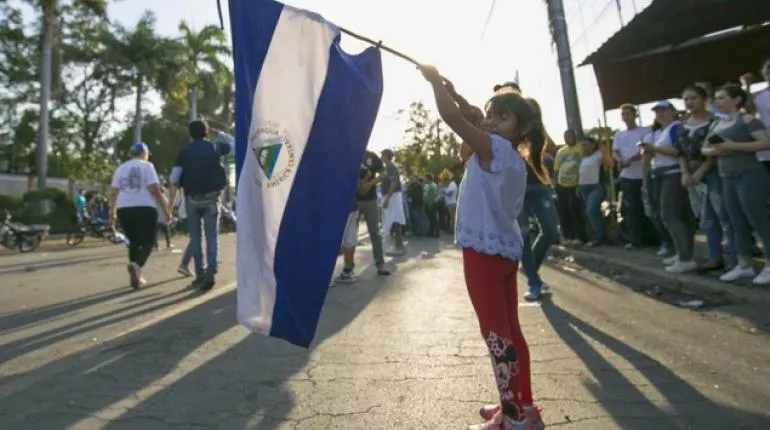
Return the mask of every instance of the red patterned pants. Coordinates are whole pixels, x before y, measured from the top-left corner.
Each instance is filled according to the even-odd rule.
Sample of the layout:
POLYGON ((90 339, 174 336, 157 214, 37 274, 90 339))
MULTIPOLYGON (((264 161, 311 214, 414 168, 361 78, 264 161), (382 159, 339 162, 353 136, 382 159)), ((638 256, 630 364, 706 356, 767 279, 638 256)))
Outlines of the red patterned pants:
POLYGON ((521 331, 518 318, 518 298, 517 285, 518 261, 514 261, 501 256, 483 254, 469 248, 463 248, 463 259, 465 279, 470 298, 478 318, 482 335, 489 349, 503 413, 514 420, 521 419, 523 407, 533 405, 530 378, 530 363, 528 347, 521 331))

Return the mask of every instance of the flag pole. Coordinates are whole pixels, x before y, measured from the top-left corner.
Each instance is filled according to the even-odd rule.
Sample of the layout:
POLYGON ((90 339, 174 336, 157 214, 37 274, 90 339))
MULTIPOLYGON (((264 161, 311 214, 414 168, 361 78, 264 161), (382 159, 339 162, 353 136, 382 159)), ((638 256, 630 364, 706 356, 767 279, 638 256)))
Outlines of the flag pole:
POLYGON ((340 31, 352 37, 368 43, 375 46, 400 58, 415 65, 415 66, 419 66, 421 64, 409 56, 387 46, 383 45, 381 41, 376 42, 373 40, 364 36, 360 35, 345 28, 339 27, 340 31))
MULTIPOLYGON (((383 45, 381 41, 375 42, 374 40, 358 34, 345 28, 339 27, 340 31, 350 36, 375 46, 400 58, 417 66, 421 64, 409 56, 387 46, 383 45)), ((224 30, 224 24, 221 4, 221 0, 217 0, 217 11, 221 30, 224 30)))

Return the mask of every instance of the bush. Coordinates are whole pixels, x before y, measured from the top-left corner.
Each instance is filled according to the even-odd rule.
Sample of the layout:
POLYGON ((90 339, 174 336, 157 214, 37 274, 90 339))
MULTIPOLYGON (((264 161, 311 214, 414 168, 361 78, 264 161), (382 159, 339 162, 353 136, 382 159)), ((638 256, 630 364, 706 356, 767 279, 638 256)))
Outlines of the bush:
POLYGON ((58 188, 43 188, 29 191, 23 195, 24 207, 23 214, 19 221, 29 224, 47 224, 51 226, 51 233, 61 233, 68 232, 71 228, 76 218, 74 207, 66 193, 58 188))
POLYGON ((22 210, 23 206, 23 202, 21 198, 15 196, 7 195, 0 195, 0 216, 4 216, 5 210, 9 211, 12 215, 16 215, 22 210))

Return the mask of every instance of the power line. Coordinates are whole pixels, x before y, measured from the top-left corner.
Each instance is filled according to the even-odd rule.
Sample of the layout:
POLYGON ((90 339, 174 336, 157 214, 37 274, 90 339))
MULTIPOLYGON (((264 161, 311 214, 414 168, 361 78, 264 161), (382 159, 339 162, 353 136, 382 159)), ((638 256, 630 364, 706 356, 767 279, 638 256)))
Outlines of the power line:
POLYGON ((573 41, 570 42, 570 45, 575 45, 586 37, 595 24, 600 20, 607 11, 609 11, 615 0, 607 0, 609 1, 605 4, 600 12, 592 22, 588 26, 584 28, 582 33, 573 41))
POLYGON ((492 0, 488 14, 482 30, 481 38, 482 42, 484 38, 489 24, 490 24, 491 19, 496 5, 496 0, 492 0))

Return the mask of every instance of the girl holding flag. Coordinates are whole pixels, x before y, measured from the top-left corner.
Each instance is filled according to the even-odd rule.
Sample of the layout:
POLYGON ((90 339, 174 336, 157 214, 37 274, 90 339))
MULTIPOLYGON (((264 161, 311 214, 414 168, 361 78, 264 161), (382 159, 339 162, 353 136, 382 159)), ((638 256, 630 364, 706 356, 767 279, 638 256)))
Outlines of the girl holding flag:
POLYGON ((455 227, 456 241, 462 248, 465 279, 470 298, 478 318, 481 331, 491 355, 495 377, 500 397, 500 404, 482 408, 480 414, 488 422, 469 428, 477 430, 538 430, 544 427, 539 411, 533 404, 531 389, 528 348, 518 321, 517 274, 524 242, 517 220, 522 208, 526 187, 526 164, 515 148, 524 140, 536 120, 534 109, 521 95, 510 93, 497 94, 487 102, 485 118, 475 125, 464 114, 467 109, 458 108, 443 79, 433 66, 420 66, 423 75, 433 88, 439 113, 448 126, 461 137, 470 154, 460 188, 455 227))

